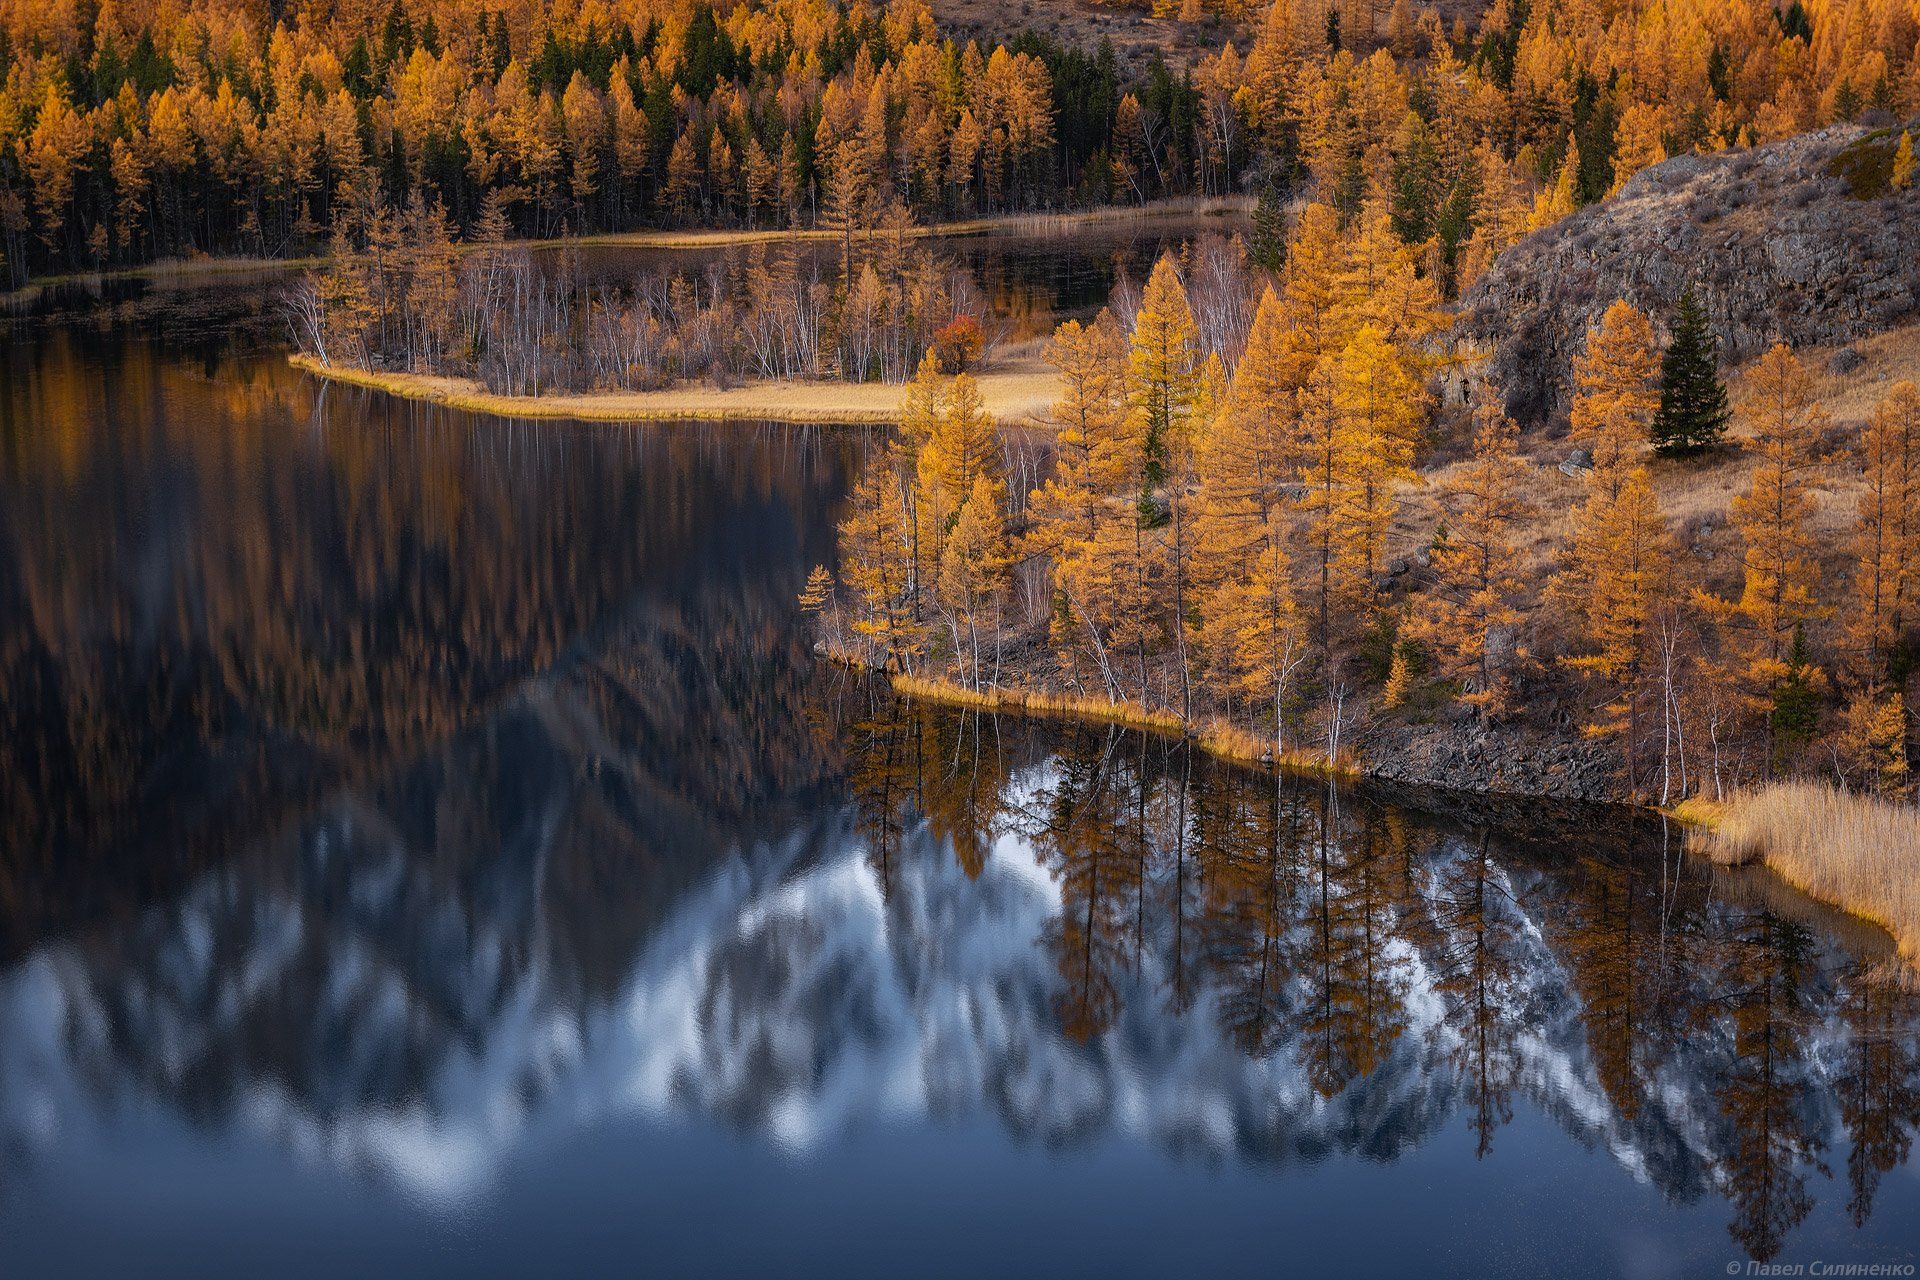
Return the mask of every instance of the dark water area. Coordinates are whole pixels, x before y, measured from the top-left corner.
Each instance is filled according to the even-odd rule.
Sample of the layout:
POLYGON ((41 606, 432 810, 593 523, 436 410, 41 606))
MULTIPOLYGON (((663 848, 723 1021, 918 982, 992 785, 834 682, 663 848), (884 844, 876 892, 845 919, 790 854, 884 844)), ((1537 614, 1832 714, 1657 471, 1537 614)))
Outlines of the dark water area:
MULTIPOLYGON (((1042 340, 1066 319, 1088 320, 1104 306, 1117 285, 1143 286, 1162 251, 1180 252, 1204 237, 1245 237, 1251 232, 1249 220, 1236 216, 1148 218, 1057 230, 1007 231, 906 241, 906 253, 928 253, 950 269, 963 310, 977 310, 1003 342, 1042 340)), ((550 270, 571 270, 578 279, 616 287, 640 274, 712 273, 716 280, 783 251, 782 243, 770 242, 716 249, 636 249, 590 242, 576 247, 550 246, 539 251, 534 260, 550 270)), ((809 239, 789 246, 798 261, 814 263, 830 279, 838 267, 843 247, 833 240, 809 239)))
POLYGON ((1157 736, 917 706, 809 656, 793 604, 810 566, 831 559, 835 513, 868 436, 853 429, 515 424, 313 383, 286 368, 266 287, 127 296, 88 321, 45 316, 0 327, 0 1275, 1356 1274, 1711 1276, 1744 1273, 1746 1262, 1910 1265, 1920 1258, 1920 1186, 1910 1152, 1920 1108, 1920 999, 1881 936, 1752 873, 1693 860, 1661 823, 1621 813, 1342 787, 1231 768, 1157 736))

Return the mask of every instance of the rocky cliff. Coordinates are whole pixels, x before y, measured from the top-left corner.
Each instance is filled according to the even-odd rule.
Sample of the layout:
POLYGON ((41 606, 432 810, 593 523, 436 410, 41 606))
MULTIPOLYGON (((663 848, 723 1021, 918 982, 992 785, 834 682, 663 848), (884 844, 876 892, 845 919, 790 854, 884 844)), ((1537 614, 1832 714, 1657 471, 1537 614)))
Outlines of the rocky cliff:
POLYGON ((1920 311, 1920 184, 1895 192, 1887 179, 1900 129, 1841 126, 1752 149, 1677 157, 1640 172, 1616 194, 1509 248, 1463 298, 1461 332, 1493 351, 1492 371, 1507 389, 1512 409, 1525 420, 1543 418, 1564 407, 1568 371, 1589 327, 1615 298, 1624 297, 1662 323, 1690 283, 1707 308, 1729 363, 1751 358, 1777 339, 1798 346, 1844 343, 1887 328, 1920 311))

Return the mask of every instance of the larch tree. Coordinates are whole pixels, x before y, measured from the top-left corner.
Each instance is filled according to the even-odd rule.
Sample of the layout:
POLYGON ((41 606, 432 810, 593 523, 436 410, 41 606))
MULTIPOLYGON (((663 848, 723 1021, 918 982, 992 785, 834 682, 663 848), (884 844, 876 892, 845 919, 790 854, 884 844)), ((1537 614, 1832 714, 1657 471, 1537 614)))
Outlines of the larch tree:
POLYGON ((1732 500, 1729 515, 1744 539, 1742 594, 1735 608, 1746 629, 1744 644, 1749 682, 1772 702, 1786 679, 1806 665, 1797 655, 1789 662, 1788 647, 1802 648, 1798 637, 1818 612, 1816 548, 1810 525, 1813 508, 1811 489, 1821 470, 1817 451, 1827 416, 1813 396, 1811 377, 1786 344, 1775 344, 1750 371, 1741 415, 1751 434, 1747 446, 1758 460, 1747 488, 1732 500))
POLYGON ((1343 312, 1342 337, 1368 322, 1378 326, 1384 337, 1405 355, 1429 337, 1444 330, 1451 323, 1431 274, 1422 270, 1419 252, 1395 233, 1391 214, 1378 206, 1363 213, 1351 242, 1344 245, 1345 266, 1339 277, 1339 306, 1343 312))
POLYGON ((1565 560, 1582 576, 1579 592, 1562 597, 1576 615, 1581 652, 1562 660, 1600 683, 1608 696, 1599 714, 1584 727, 1589 734, 1614 739, 1624 745, 1629 790, 1638 786, 1642 710, 1652 682, 1648 678, 1656 637, 1656 613, 1674 603, 1674 563, 1677 550, 1644 466, 1629 470, 1611 495, 1596 489, 1576 517, 1574 535, 1565 560))
POLYGON ((997 675, 998 607, 1006 585, 1008 555, 1003 517, 1000 510, 1002 486, 983 471, 975 474, 969 495, 961 505, 942 549, 936 595, 947 619, 956 658, 966 672, 968 686, 977 690, 984 687, 982 672, 982 631, 987 628, 996 657, 994 668, 997 675))
POLYGON ((1092 540, 1105 500, 1138 483, 1142 454, 1128 417, 1126 398, 1126 337, 1105 309, 1089 326, 1072 319, 1059 326, 1049 344, 1045 358, 1058 374, 1062 393, 1046 420, 1054 433, 1054 472, 1029 499, 1030 538, 1038 550, 1050 552, 1069 539, 1092 540))
POLYGON ((571 162, 569 173, 570 190, 576 203, 584 206, 599 189, 600 156, 605 125, 604 105, 598 92, 582 72, 575 71, 564 92, 561 105, 571 162))
POLYGON ((1157 488, 1163 479, 1173 436, 1187 432, 1198 388, 1199 358, 1193 314, 1172 253, 1163 253, 1155 264, 1141 298, 1131 337, 1128 376, 1129 401, 1140 423, 1147 460, 1149 484, 1157 488))
POLYGON ((1209 553, 1217 558, 1222 572, 1232 573, 1239 549, 1257 539, 1271 514, 1283 507, 1300 468, 1302 448, 1297 423, 1296 390, 1276 376, 1276 353, 1285 342, 1283 308, 1270 288, 1260 303, 1244 355, 1233 375, 1222 409, 1201 436, 1196 458, 1196 475, 1201 508, 1210 526, 1209 553))
POLYGON ((894 671, 911 671, 922 642, 915 616, 909 554, 910 534, 904 493, 908 486, 890 459, 882 455, 870 459, 849 499, 849 510, 839 526, 843 576, 858 602, 852 630, 865 640, 870 665, 894 671))
POLYGON ((932 552, 936 557, 963 504, 972 493, 977 479, 984 478, 1003 489, 1004 459, 997 427, 981 396, 978 384, 969 374, 959 374, 951 381, 944 412, 937 418, 917 461, 923 509, 922 519, 932 521, 932 552))
POLYGON ((1358 551, 1364 576, 1369 581, 1384 569, 1386 536, 1392 520, 1396 485, 1414 478, 1412 467, 1416 431, 1424 408, 1424 392, 1400 354, 1377 324, 1369 322, 1358 330, 1340 354, 1334 372, 1335 408, 1352 448, 1351 458, 1355 466, 1358 551))
POLYGON ((1623 483, 1634 457, 1646 441, 1659 401, 1655 381, 1660 367, 1652 327, 1647 317, 1621 298, 1609 306, 1574 364, 1575 392, 1570 411, 1570 431, 1573 441, 1589 452, 1595 482, 1613 493, 1623 483))
POLYGON ((1552 183, 1538 195, 1527 223, 1527 230, 1534 231, 1549 226, 1573 213, 1578 206, 1578 179, 1580 164, 1579 146, 1570 133, 1567 138, 1567 149, 1552 183))
POLYGON ((1874 409, 1857 444, 1864 482, 1857 502, 1852 581, 1854 604, 1848 638, 1855 671, 1865 683, 1881 680, 1913 620, 1916 598, 1920 596, 1920 389, 1908 380, 1896 383, 1874 409))
POLYGON ((1348 623, 1362 599, 1367 582, 1360 548, 1361 496, 1365 444, 1349 418, 1338 410, 1334 374, 1323 368, 1297 397, 1300 450, 1297 472, 1300 490, 1298 504, 1306 553, 1301 569, 1312 617, 1314 639, 1325 671, 1330 673, 1348 623))
POLYGON ((1165 498, 1172 541, 1170 556, 1171 622, 1180 677, 1182 716, 1192 717, 1192 685, 1187 646, 1187 514, 1184 501, 1193 455, 1196 409, 1202 393, 1201 367, 1192 311, 1173 256, 1165 252, 1156 263, 1143 293, 1131 340, 1128 383, 1130 400, 1142 441, 1146 491, 1142 495, 1142 520, 1158 520, 1151 504, 1156 493, 1165 498))
POLYGON ((1230 686, 1247 696, 1252 706, 1266 708, 1272 715, 1271 741, 1276 759, 1286 748, 1286 710, 1292 678, 1304 660, 1307 647, 1295 598, 1289 549, 1292 530, 1284 512, 1275 507, 1252 529, 1216 520, 1211 512, 1196 525, 1198 540, 1206 544, 1217 531, 1225 540, 1215 554, 1230 552, 1236 557, 1233 572, 1217 574, 1203 592, 1203 636, 1213 667, 1229 677, 1230 686))
POLYGON ((1133 690, 1143 707, 1152 701, 1152 673, 1166 628, 1162 598, 1168 567, 1165 542, 1150 535, 1138 518, 1103 521, 1091 543, 1071 545, 1062 552, 1055 566, 1055 584, 1065 607, 1066 623, 1097 670, 1106 696, 1117 702, 1133 690))
POLYGON ((1445 531, 1432 552, 1433 597, 1408 619, 1409 638, 1423 644, 1443 675, 1471 685, 1462 699, 1488 717, 1504 710, 1509 661, 1518 656, 1520 580, 1515 530, 1533 509, 1520 495, 1526 464, 1517 454, 1517 430, 1502 408, 1497 390, 1488 386, 1474 410, 1474 447, 1470 459, 1441 485, 1440 503, 1447 516, 1445 531))
POLYGON ((1305 654, 1304 635, 1294 598, 1289 542, 1292 536, 1289 499, 1302 459, 1295 423, 1295 396, 1274 382, 1273 352, 1283 341, 1278 298, 1270 289, 1263 298, 1246 349, 1219 412, 1202 435, 1196 456, 1197 513, 1194 525, 1195 563, 1204 592, 1201 609, 1205 644, 1212 665, 1227 676, 1231 685, 1272 710, 1275 751, 1284 750, 1284 719, 1289 680, 1305 654))
POLYGON ((1867 791, 1893 800, 1903 797, 1909 788, 1909 763, 1906 751, 1907 726, 1904 700, 1898 692, 1887 694, 1878 685, 1857 688, 1848 700, 1843 714, 1842 751, 1867 791))
POLYGON ((1292 428, 1296 395, 1313 367, 1293 360, 1293 334, 1288 307, 1272 287, 1265 288, 1257 304, 1242 355, 1235 368, 1224 411, 1240 420, 1240 430, 1254 432, 1264 459, 1284 469, 1292 465, 1297 447, 1292 428))
POLYGON ((937 358, 930 349, 924 356, 902 398, 899 427, 889 444, 890 459, 904 481, 905 520, 909 551, 909 579, 916 605, 934 566, 928 564, 929 548, 938 544, 935 512, 940 510, 939 503, 927 504, 924 483, 918 483, 922 458, 932 438, 950 412, 946 383, 937 358))
POLYGON ((1091 593, 1072 579, 1089 568, 1092 549, 1106 526, 1123 526, 1130 537, 1139 523, 1136 501, 1145 459, 1126 399, 1127 337, 1105 309, 1090 326, 1068 320, 1057 329, 1046 356, 1059 375, 1063 395, 1047 417, 1054 434, 1054 472, 1028 497, 1026 547, 1050 558, 1055 606, 1049 616, 1053 644, 1067 678, 1085 684, 1076 668, 1080 654, 1099 659, 1088 643, 1088 616, 1083 609, 1091 593))
POLYGON ((1270 348, 1270 375, 1278 384, 1296 389, 1304 387, 1322 362, 1337 355, 1356 327, 1347 271, 1347 250, 1340 231, 1338 215, 1331 206, 1315 202, 1302 209, 1288 244, 1281 294, 1283 324, 1270 348))

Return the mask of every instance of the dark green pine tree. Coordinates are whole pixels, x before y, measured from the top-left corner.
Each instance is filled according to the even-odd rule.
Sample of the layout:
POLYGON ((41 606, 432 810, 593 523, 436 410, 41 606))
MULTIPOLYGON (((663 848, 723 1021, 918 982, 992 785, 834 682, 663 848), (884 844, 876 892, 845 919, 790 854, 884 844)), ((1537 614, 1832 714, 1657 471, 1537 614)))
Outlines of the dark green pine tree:
POLYGON ((1727 392, 1717 373, 1717 341, 1709 326, 1705 311, 1689 286, 1680 297, 1672 339, 1663 356, 1660 403, 1649 433, 1658 452, 1668 456, 1695 453, 1720 441, 1730 417, 1727 392))
POLYGON ((1253 216, 1251 256, 1258 265, 1267 270, 1277 272, 1283 268, 1285 261, 1287 224, 1282 194, 1276 182, 1269 181, 1261 189, 1253 216))

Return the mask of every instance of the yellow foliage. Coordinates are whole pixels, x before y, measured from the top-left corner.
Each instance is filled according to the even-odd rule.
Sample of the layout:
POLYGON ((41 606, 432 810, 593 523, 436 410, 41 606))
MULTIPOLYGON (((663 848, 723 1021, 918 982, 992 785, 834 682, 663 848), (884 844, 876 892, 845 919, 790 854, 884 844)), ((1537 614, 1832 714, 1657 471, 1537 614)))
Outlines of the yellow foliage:
POLYGON ((1589 333, 1585 349, 1574 363, 1574 393, 1569 424, 1572 438, 1590 451, 1596 481, 1610 488, 1617 487, 1627 466, 1643 447, 1658 403, 1659 358, 1650 321, 1622 298, 1609 305, 1598 327, 1589 333))
POLYGON ((1738 607, 1747 622, 1751 677, 1759 685, 1771 685, 1784 671, 1781 658, 1795 628, 1818 614, 1813 536, 1809 524, 1813 509, 1810 490, 1820 468, 1817 450, 1827 417, 1812 393, 1812 379, 1788 347, 1778 343, 1764 355, 1749 375, 1741 416, 1751 431, 1749 447, 1759 460, 1747 490, 1732 500, 1731 517, 1745 539, 1743 591, 1738 607))

